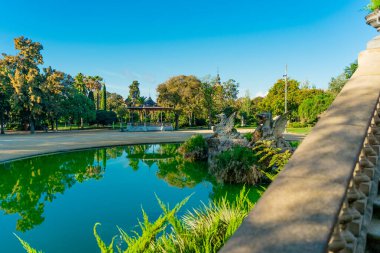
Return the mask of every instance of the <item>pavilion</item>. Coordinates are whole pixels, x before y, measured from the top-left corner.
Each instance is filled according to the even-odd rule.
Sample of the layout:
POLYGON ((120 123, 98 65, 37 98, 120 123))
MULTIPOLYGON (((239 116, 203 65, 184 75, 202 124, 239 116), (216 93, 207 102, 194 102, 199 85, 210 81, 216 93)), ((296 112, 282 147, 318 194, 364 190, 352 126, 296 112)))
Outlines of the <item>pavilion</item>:
POLYGON ((127 123, 127 131, 172 131, 174 130, 172 122, 168 122, 163 120, 164 119, 163 115, 165 112, 165 119, 167 119, 167 113, 173 111, 173 107, 162 107, 157 105, 150 96, 142 106, 128 106, 127 108, 129 111, 130 116, 129 119, 129 123, 127 123), (133 116, 136 111, 139 117, 137 122, 134 122, 134 118, 133 116))

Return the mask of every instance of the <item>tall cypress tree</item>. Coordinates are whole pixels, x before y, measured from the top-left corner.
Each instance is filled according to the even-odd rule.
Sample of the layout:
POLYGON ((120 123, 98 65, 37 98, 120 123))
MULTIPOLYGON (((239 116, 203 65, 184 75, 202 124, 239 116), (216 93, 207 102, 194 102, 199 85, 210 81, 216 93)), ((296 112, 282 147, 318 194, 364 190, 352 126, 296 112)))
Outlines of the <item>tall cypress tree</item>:
POLYGON ((106 88, 105 84, 103 84, 101 96, 101 109, 103 110, 107 110, 107 101, 106 88))
POLYGON ((95 100, 93 91, 89 91, 88 98, 93 102, 94 106, 95 109, 95 100))

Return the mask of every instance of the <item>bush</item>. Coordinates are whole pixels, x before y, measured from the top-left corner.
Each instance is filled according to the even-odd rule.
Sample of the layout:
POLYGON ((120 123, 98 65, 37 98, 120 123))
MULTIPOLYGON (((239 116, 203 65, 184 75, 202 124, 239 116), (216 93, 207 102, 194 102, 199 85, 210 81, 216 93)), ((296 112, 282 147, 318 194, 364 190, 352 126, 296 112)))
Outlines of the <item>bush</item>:
POLYGON ((292 154, 288 149, 284 151, 279 148, 272 147, 272 141, 260 141, 255 144, 256 145, 253 149, 258 160, 258 164, 260 164, 259 168, 262 174, 264 174, 269 181, 273 181, 278 174, 285 166, 288 162, 292 154))
POLYGON ((366 9, 368 9, 370 11, 374 11, 378 9, 380 9, 380 0, 371 0, 370 4, 368 5, 366 9))
POLYGON ((312 124, 316 123, 320 114, 327 110, 333 101, 335 97, 331 94, 327 93, 323 94, 320 94, 304 100, 300 105, 298 109, 298 113, 302 122, 312 124))
POLYGON ((115 112, 111 111, 102 110, 98 110, 97 112, 96 110, 96 118, 95 122, 96 124, 100 124, 104 126, 104 125, 108 125, 112 124, 112 123, 117 121, 117 116, 115 112))
POLYGON ((203 160, 207 159, 208 155, 208 146, 206 141, 202 135, 198 134, 191 137, 187 140, 180 146, 178 150, 180 154, 182 154, 186 160, 190 161, 203 160))
POLYGON ((249 133, 246 133, 242 136, 245 138, 249 141, 252 141, 253 137, 253 133, 251 132, 247 132, 249 133))
POLYGON ((261 178, 261 174, 259 171, 257 163, 257 159, 252 150, 247 147, 236 146, 228 150, 221 153, 215 157, 213 163, 209 168, 211 173, 214 174, 217 179, 225 183, 236 184, 242 183, 247 184, 253 185, 258 183, 261 178))

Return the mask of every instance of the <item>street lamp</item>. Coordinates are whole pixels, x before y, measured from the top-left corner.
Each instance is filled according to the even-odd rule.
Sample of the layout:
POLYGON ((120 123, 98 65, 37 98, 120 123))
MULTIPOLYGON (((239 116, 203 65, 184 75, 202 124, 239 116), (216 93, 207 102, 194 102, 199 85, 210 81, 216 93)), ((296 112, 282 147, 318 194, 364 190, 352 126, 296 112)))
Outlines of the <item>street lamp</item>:
POLYGON ((285 115, 287 112, 287 92, 288 86, 287 88, 288 84, 288 69, 287 64, 285 70, 285 75, 282 76, 285 78, 285 115))

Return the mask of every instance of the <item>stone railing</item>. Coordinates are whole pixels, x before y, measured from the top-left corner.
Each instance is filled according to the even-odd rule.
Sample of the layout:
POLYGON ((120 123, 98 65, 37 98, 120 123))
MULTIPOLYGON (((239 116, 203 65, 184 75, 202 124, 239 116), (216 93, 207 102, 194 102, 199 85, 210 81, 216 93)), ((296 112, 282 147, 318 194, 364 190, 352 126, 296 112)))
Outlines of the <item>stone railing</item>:
POLYGON ((379 101, 380 87, 380 36, 368 43, 367 50, 361 53, 358 60, 359 67, 354 75, 348 82, 330 107, 293 155, 286 167, 273 182, 237 231, 222 249, 221 253, 242 253, 247 252, 268 253, 289 252, 293 253, 352 252, 364 252, 365 248, 368 228, 372 218, 373 202, 378 190, 379 165, 377 163, 379 153, 380 135, 379 101))

